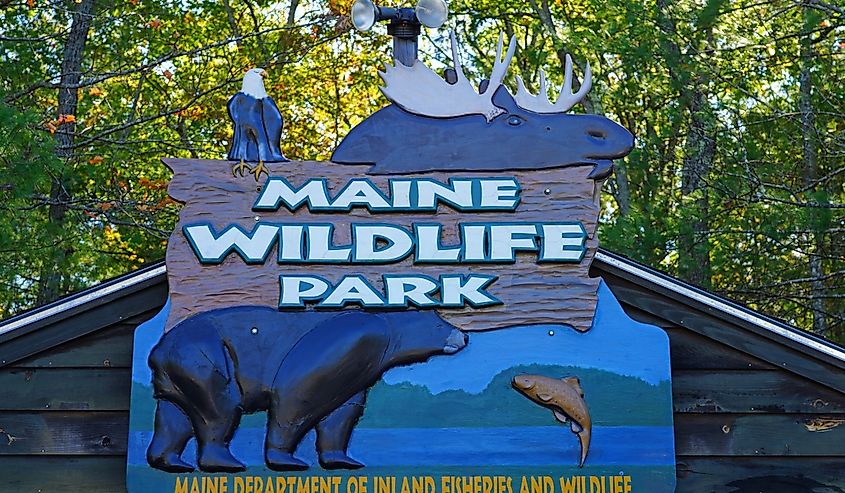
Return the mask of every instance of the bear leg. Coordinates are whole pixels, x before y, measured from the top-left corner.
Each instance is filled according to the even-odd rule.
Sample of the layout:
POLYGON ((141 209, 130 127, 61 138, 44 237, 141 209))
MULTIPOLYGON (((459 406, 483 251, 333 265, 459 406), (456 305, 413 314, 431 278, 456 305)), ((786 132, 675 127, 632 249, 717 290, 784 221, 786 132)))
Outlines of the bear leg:
POLYGON ((347 451, 352 431, 363 413, 365 404, 367 389, 355 395, 317 424, 317 448, 319 455, 319 462, 324 469, 357 469, 363 467, 362 463, 348 456, 347 451))
POLYGON ((165 400, 159 400, 157 406, 155 417, 154 435, 147 450, 147 460, 150 466, 171 473, 185 473, 194 471, 194 467, 180 458, 189 440, 193 435, 193 429, 189 419, 175 403, 165 400))
POLYGON ((179 363, 178 367, 169 368, 169 376, 179 393, 171 398, 184 410, 191 422, 197 442, 198 467, 205 472, 240 472, 246 470, 245 466, 232 455, 229 449, 229 445, 239 424, 242 413, 241 395, 235 375, 234 363, 226 348, 216 339, 198 339, 189 346, 177 348, 176 359, 179 363))
POLYGON ((205 472, 241 472, 246 469, 245 465, 235 458, 229 450, 230 443, 239 424, 242 413, 242 408, 240 404, 240 395, 236 384, 233 379, 227 393, 221 393, 216 396, 214 406, 205 408, 205 412, 192 416, 192 423, 202 423, 200 427, 195 427, 198 449, 198 467, 205 472))
POLYGON ((275 471, 299 471, 308 469, 309 465, 293 455, 297 446, 309 428, 303 423, 283 425, 279 423, 271 409, 268 413, 269 417, 265 445, 265 461, 268 468, 275 471))

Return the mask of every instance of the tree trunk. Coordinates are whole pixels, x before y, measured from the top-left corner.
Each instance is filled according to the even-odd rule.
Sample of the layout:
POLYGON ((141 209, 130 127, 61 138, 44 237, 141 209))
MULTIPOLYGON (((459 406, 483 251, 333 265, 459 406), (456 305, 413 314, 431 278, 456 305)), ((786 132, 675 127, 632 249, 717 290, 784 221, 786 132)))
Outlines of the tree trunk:
MULTIPOLYGON (((681 185, 682 205, 682 222, 678 234, 678 273, 680 277, 696 285, 706 288, 711 287, 710 245, 708 235, 709 203, 706 180, 714 162, 716 146, 716 135, 715 120, 708 102, 706 90, 710 79, 705 75, 693 77, 695 69, 681 64, 682 53, 675 39, 677 35, 675 23, 671 16, 666 0, 657 0, 657 22, 662 31, 663 41, 661 45, 663 53, 672 82, 679 92, 682 105, 689 114, 684 157, 682 163, 682 181, 681 185)), ((712 36, 712 28, 708 26, 703 33, 705 42, 710 44, 712 36)))
MULTIPOLYGON (((817 145, 814 108, 812 102, 812 84, 813 46, 810 34, 815 26, 811 13, 811 9, 804 6, 804 28, 800 42, 799 108, 801 125, 802 141, 803 175, 805 185, 810 191, 818 177, 817 145)), ((809 260, 808 264, 811 287, 810 297, 813 320, 813 331, 821 335, 825 335, 828 329, 823 296, 825 290, 823 257, 824 253, 824 231, 820 228, 817 221, 813 221, 812 228, 814 232, 810 233, 808 253, 809 260)))
POLYGON ((691 90, 689 105, 689 125, 682 171, 682 196, 687 198, 696 194, 691 204, 684 204, 684 208, 689 208, 689 223, 681 227, 679 241, 679 267, 681 276, 693 284, 710 289, 711 283, 710 251, 708 234, 709 224, 709 204, 706 180, 715 158, 715 130, 709 106, 702 88, 699 87, 691 90))
MULTIPOLYGON (((94 0, 80 0, 72 16, 72 24, 64 48, 58 97, 57 113, 59 118, 66 114, 76 116, 78 104, 78 85, 81 79, 81 71, 84 49, 91 25, 94 7, 94 0)), ((65 262, 71 251, 59 238, 54 249, 52 249, 41 267, 42 271, 39 280, 38 303, 43 304, 52 301, 62 295, 67 288, 65 280, 65 262)), ((65 184, 61 172, 52 179, 48 221, 56 231, 62 231, 71 195, 65 184)), ((60 125, 55 135, 57 156, 67 164, 73 157, 73 147, 76 122, 68 122, 60 125)))

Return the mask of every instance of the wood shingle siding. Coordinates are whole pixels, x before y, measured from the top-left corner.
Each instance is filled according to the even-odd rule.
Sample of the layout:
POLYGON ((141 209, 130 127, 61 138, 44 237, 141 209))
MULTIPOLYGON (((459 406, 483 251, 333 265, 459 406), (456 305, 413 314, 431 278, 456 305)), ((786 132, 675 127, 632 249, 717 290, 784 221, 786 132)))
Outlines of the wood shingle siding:
MULTIPOLYGON (((602 276, 632 318, 664 328, 670 337, 673 374, 678 493, 845 493, 845 362, 774 336, 653 286, 598 261, 593 272, 602 276)), ((25 328, 0 335, 0 359, 10 362, 0 366, 0 492, 124 492, 133 328, 154 315, 164 303, 167 291, 164 274, 70 315, 38 322, 38 329, 25 328)))

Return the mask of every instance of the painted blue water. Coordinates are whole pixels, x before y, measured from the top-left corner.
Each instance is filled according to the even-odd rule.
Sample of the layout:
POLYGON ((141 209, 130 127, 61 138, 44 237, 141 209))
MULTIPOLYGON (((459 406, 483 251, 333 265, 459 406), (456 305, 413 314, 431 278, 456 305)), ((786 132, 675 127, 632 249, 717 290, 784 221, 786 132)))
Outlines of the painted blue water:
MULTIPOLYGON (((363 428, 355 430, 348 454, 369 466, 543 466, 547 465, 570 466, 577 465, 580 449, 577 437, 566 426, 495 428, 363 428)), ((674 454, 664 444, 673 440, 672 427, 644 427, 595 427, 586 465, 674 465, 674 454)), ((232 444, 232 453, 247 465, 264 465, 263 444, 265 433, 264 429, 244 428, 238 430, 232 444)), ((132 432, 130 438, 129 464, 145 464, 144 450, 151 437, 151 432, 132 432)), ((296 455, 312 465, 316 465, 315 436, 313 431, 302 441, 296 455)), ((196 454, 193 439, 183 456, 192 463, 196 454)))

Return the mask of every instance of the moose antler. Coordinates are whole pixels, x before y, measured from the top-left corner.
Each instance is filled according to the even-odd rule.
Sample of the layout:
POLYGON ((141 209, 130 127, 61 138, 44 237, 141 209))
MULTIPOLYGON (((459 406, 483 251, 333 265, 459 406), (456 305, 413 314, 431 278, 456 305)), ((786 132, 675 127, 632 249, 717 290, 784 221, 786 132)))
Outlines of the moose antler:
POLYGON ((516 77, 518 88, 514 98, 517 104, 522 108, 539 113, 560 113, 568 110, 583 99, 592 87, 590 64, 586 64, 583 81, 580 88, 576 93, 572 93, 572 85, 573 73, 571 56, 567 54, 565 58, 565 68, 564 81, 557 100, 554 104, 548 99, 547 84, 544 72, 540 70, 540 85, 539 94, 535 96, 529 93, 520 77, 516 77))
POLYGON ((419 61, 415 61, 413 66, 409 67, 397 61, 392 65, 385 64, 385 70, 379 74, 386 84, 380 89, 389 100, 407 111, 420 115, 445 118, 473 114, 483 114, 488 122, 505 111, 493 104, 492 97, 497 88, 502 84, 516 47, 515 37, 511 38, 506 55, 502 60, 503 36, 500 32, 496 57, 487 87, 478 94, 463 72, 454 31, 450 32, 453 63, 458 80, 452 85, 419 61))

